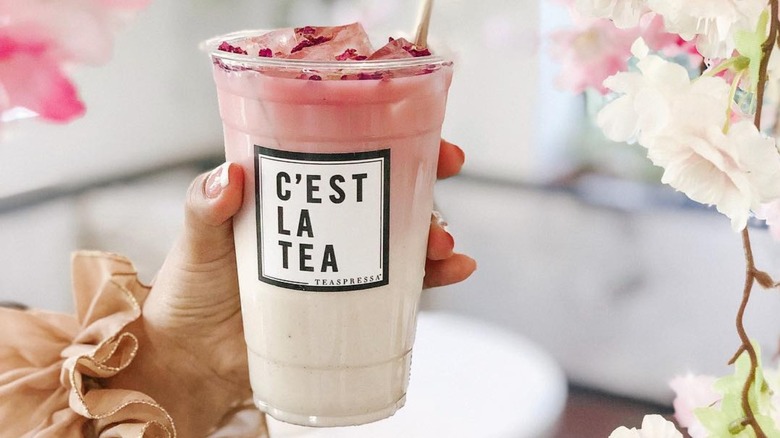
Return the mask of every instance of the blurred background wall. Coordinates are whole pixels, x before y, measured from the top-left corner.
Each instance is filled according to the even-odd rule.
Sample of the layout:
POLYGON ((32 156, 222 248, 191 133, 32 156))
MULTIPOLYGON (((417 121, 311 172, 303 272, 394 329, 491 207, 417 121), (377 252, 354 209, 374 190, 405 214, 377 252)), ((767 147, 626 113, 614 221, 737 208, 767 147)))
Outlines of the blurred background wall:
MULTIPOLYGON (((723 218, 706 209, 691 207, 682 197, 654 184, 582 171, 583 149, 601 146, 584 117, 584 100, 553 88, 556 65, 547 55, 545 41, 551 31, 567 24, 563 8, 536 0, 438 0, 431 34, 452 53, 457 65, 444 132, 448 139, 463 146, 468 158, 462 176, 440 184, 437 199, 457 239, 458 250, 473 255, 481 265, 472 280, 425 294, 426 308, 448 309, 490 321, 531 339, 554 356, 573 382, 619 394, 668 403, 671 396, 665 381, 683 372, 725 373, 726 361, 739 343, 731 324, 741 294, 742 272, 740 241, 723 218)), ((70 309, 69 252, 81 247, 125 253, 136 261, 144 279, 151 279, 181 227, 184 192, 194 176, 222 161, 221 129, 207 56, 198 50, 198 42, 214 35, 239 29, 362 21, 380 37, 412 30, 416 13, 414 1, 354 0, 185 0, 173 2, 155 1, 119 36, 113 61, 107 66, 75 72, 88 115, 68 126, 45 125, 35 121, 21 121, 3 132, 0 155, 0 298, 54 310, 70 309)), ((775 350, 779 326, 777 300, 758 293, 749 311, 749 328, 770 353, 775 350)), ((757 257, 770 270, 780 268, 780 252, 763 229, 754 232, 757 257)))

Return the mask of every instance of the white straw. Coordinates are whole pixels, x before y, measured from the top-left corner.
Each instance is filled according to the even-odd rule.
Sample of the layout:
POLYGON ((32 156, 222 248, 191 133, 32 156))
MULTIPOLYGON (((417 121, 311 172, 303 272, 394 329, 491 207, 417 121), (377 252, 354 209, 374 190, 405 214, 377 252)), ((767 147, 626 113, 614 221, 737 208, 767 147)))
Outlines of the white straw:
POLYGON ((416 47, 427 48, 427 40, 432 8, 433 4, 433 0, 422 0, 416 31, 414 43, 416 47))

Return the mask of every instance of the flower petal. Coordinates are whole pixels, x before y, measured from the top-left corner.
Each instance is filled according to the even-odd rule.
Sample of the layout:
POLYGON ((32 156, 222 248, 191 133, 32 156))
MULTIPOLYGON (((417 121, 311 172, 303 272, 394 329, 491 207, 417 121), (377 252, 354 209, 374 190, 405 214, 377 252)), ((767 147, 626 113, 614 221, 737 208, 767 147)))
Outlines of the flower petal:
POLYGON ((7 37, 0 37, 0 56, 0 74, 0 84, 8 100, 7 107, 12 108, 18 106, 34 111, 47 120, 58 122, 66 122, 83 115, 85 109, 77 94, 75 87, 63 73, 58 64, 52 59, 37 45, 30 45, 20 44, 7 37))

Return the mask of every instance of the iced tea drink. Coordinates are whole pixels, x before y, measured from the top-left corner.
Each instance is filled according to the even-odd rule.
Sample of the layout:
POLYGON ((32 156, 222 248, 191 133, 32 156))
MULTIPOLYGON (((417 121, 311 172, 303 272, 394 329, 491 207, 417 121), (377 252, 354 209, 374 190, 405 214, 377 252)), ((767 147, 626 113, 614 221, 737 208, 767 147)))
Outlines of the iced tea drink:
POLYGON ((441 130, 452 73, 451 63, 413 46, 405 40, 394 40, 375 52, 358 24, 340 27, 283 29, 266 34, 246 32, 216 38, 211 56, 224 132, 226 160, 241 164, 246 175, 243 207, 233 221, 244 326, 254 400, 258 407, 281 421, 310 426, 338 426, 362 424, 390 416, 405 403, 419 301, 422 285, 441 130))

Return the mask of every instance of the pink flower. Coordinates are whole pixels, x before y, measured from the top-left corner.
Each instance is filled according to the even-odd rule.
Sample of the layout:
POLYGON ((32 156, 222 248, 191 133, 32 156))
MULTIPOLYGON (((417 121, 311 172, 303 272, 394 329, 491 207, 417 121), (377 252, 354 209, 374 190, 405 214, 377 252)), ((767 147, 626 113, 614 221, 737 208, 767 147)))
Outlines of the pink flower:
POLYGON ((58 122, 66 122, 83 114, 85 109, 73 84, 64 72, 67 65, 82 63, 97 65, 106 62, 110 58, 115 30, 135 11, 147 5, 150 0, 0 0, 0 101, 0 113, 15 107, 23 107, 38 113, 43 119, 58 122))
POLYGON ((673 404, 675 411, 675 418, 680 426, 688 429, 689 435, 693 438, 703 438, 707 437, 707 432, 694 414, 694 410, 698 408, 707 407, 719 402, 722 397, 712 388, 717 378, 710 376, 687 374, 689 375, 677 377, 668 384, 676 394, 673 404))
POLYGON ((608 19, 581 20, 575 30, 560 31, 552 36, 552 53, 562 64, 561 74, 558 79, 559 86, 577 93, 593 88, 604 94, 608 90, 603 86, 604 79, 627 69, 628 61, 631 57, 631 46, 637 38, 643 37, 650 49, 671 57, 683 55, 687 56, 692 66, 701 61, 701 57, 689 55, 694 51, 693 44, 684 41, 679 36, 665 32, 661 17, 650 13, 643 16, 637 28, 619 29, 608 19))
POLYGON ((47 51, 48 45, 42 42, 21 42, 0 33, 0 89, 2 96, 0 103, 0 112, 15 107, 24 107, 37 113, 46 120, 58 122, 66 122, 83 114, 85 109, 77 94, 75 87, 63 73, 57 61, 47 51))
POLYGON ((594 88, 603 94, 607 91, 602 84, 604 79, 626 69, 629 51, 632 43, 636 38, 636 34, 631 30, 623 30, 615 28, 611 21, 604 19, 596 19, 574 30, 559 31, 552 36, 553 56, 562 63, 561 73, 558 79, 559 86, 579 94, 589 88, 594 88))

